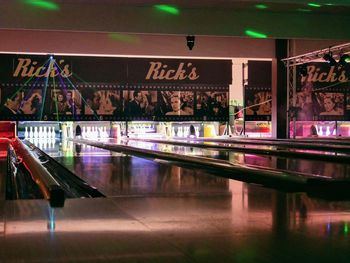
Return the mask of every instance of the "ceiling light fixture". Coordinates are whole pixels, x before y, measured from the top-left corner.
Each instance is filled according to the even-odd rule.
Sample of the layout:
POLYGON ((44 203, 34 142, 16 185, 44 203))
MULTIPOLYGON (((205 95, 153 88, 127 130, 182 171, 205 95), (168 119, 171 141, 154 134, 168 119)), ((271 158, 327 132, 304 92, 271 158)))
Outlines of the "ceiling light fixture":
POLYGON ((323 59, 331 66, 335 66, 337 63, 335 59, 334 60, 333 56, 331 52, 324 54, 323 59))
POLYGON ((341 56, 338 63, 339 63, 340 66, 344 66, 348 63, 350 62, 350 56, 348 54, 345 54, 341 55, 341 56))
POLYGON ((307 66, 306 64, 302 64, 302 66, 301 64, 298 70, 299 74, 304 77, 307 76, 308 72, 307 71, 307 66))

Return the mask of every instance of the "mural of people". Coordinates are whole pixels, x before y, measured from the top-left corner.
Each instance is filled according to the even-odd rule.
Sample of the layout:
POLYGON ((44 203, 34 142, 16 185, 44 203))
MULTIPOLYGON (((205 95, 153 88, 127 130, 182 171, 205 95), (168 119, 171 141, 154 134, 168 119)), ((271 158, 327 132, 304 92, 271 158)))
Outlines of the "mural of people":
POLYGON ((19 114, 21 114, 20 107, 23 97, 23 93, 19 91, 13 94, 8 94, 4 93, 3 96, 3 102, 1 107, 0 112, 2 115, 9 116, 19 114))
POLYGON ((343 115, 344 113, 344 94, 342 93, 318 93, 319 99, 320 100, 321 110, 320 115, 343 115))
POLYGON ((143 117, 146 116, 150 116, 154 115, 155 108, 157 104, 157 92, 155 91, 135 90, 131 90, 129 91, 124 91, 123 93, 123 97, 126 106, 124 110, 126 115, 133 116, 143 117))
POLYGON ((199 116, 205 116, 210 115, 210 107, 209 105, 210 103, 208 94, 205 92, 198 92, 197 95, 197 103, 196 107, 197 113, 199 116))
POLYGON ((128 101, 127 108, 129 115, 134 116, 141 116, 145 114, 145 110, 147 106, 148 102, 146 98, 144 98, 141 92, 142 91, 136 90, 134 91, 133 92, 132 99, 128 101))
POLYGON ((271 91, 248 90, 246 90, 246 91, 246 105, 245 114, 248 115, 271 115, 271 110, 272 110, 271 106, 272 104, 271 100, 272 96, 271 95, 271 91))
POLYGON ((24 96, 20 106, 20 110, 22 114, 34 115, 39 113, 41 111, 42 101, 42 91, 39 89, 33 89, 35 90, 30 90, 23 92, 24 96))
POLYGON ((100 107, 101 101, 101 97, 99 91, 95 91, 95 90, 89 87, 86 87, 82 89, 81 94, 84 100, 84 114, 87 115, 94 115, 98 114, 98 111, 100 107))
MULTIPOLYGON (((111 90, 107 92, 106 97, 107 104, 109 104, 108 101, 109 100, 111 104, 111 107, 113 110, 112 114, 118 116, 122 114, 123 109, 123 105, 121 97, 121 92, 119 91, 111 90)), ((106 108, 108 108, 107 106, 106 108)))
POLYGON ((171 105, 172 111, 169 111, 165 114, 168 115, 188 115, 191 113, 184 111, 181 107, 181 99, 178 93, 173 93, 170 99, 171 103, 171 105))
POLYGON ((161 98, 160 105, 159 105, 161 113, 167 116, 184 116, 193 115, 194 95, 195 94, 191 91, 183 91, 185 92, 177 91, 162 91, 160 94, 161 98))
POLYGON ((197 94, 197 103, 196 108, 197 112, 196 113, 200 116, 213 116, 228 115, 228 96, 227 92, 200 92, 198 93, 197 94))
POLYGON ((55 114, 66 114, 66 113, 68 110, 68 106, 65 95, 64 95, 62 91, 54 91, 53 90, 52 95, 51 112, 55 114))
POLYGON ((71 90, 67 90, 66 94, 67 109, 66 114, 70 114, 77 115, 81 113, 81 97, 79 93, 79 92, 71 90))
POLYGON ((301 92, 297 92, 296 105, 297 110, 298 108, 297 115, 297 119, 300 120, 313 120, 314 116, 318 115, 320 111, 319 105, 317 101, 317 99, 313 90, 313 86, 312 82, 304 82, 302 88, 301 92))

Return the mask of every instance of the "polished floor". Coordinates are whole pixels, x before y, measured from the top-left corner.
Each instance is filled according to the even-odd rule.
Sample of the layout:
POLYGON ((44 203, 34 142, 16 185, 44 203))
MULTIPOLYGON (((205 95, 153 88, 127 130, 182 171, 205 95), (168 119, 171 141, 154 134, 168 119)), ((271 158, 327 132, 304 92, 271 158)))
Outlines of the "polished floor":
POLYGON ((45 200, 28 200, 8 201, 0 200, 0 215, 4 224, 0 224, 0 262, 241 262, 349 262, 350 254, 350 201, 328 201, 309 197, 306 193, 286 193, 212 175, 203 171, 180 167, 163 161, 138 158, 89 147, 83 147, 77 153, 65 148, 60 154, 54 154, 59 161, 106 194, 108 198, 86 199, 67 199, 64 208, 51 209, 45 200))
POLYGON ((327 202, 311 199, 303 194, 286 194, 233 181, 229 183, 231 196, 208 196, 142 197, 121 197, 77 200, 79 199, 68 199, 64 208, 51 210, 44 200, 30 201, 8 201, 5 205, 5 224, 0 237, 1 248, 0 262, 221 262, 348 262, 350 254, 349 245, 350 236, 348 226, 350 219, 350 202, 327 202))

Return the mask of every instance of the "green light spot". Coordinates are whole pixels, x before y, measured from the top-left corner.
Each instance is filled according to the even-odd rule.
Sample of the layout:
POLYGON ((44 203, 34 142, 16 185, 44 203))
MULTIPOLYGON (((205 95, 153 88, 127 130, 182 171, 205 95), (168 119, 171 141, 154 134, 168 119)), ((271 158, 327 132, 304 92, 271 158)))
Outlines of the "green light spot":
POLYGON ((59 10, 59 5, 53 2, 54 1, 37 0, 26 0, 25 3, 29 5, 35 6, 43 9, 50 10, 59 10))
POLYGON ((345 58, 345 62, 348 63, 350 62, 350 57, 346 57, 348 58, 345 58))
POLYGON ((166 5, 160 4, 162 5, 154 5, 154 8, 160 11, 168 13, 175 15, 179 15, 180 12, 178 8, 174 7, 175 6, 166 5))
POLYGON ((263 4, 258 4, 254 6, 258 9, 266 9, 269 7, 263 4))
POLYGON ((348 234, 349 228, 348 230, 348 225, 346 222, 344 225, 344 234, 348 234))
POLYGON ((317 7, 318 8, 322 6, 320 4, 312 3, 308 3, 307 5, 311 7, 317 7))
POLYGON ((304 12, 311 12, 311 10, 309 9, 305 9, 299 8, 301 9, 297 9, 297 11, 304 12))
POLYGON ((246 35, 253 38, 267 38, 267 35, 266 35, 262 33, 250 30, 246 30, 245 32, 245 36, 246 35))
POLYGON ((122 34, 118 33, 109 33, 108 36, 112 39, 117 40, 123 42, 134 44, 138 44, 140 41, 140 39, 139 38, 135 36, 122 34))

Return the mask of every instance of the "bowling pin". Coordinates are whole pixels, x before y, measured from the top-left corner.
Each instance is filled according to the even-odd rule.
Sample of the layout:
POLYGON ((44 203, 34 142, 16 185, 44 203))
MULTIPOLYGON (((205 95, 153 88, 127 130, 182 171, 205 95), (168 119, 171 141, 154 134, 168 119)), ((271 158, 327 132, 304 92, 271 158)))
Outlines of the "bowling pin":
POLYGON ((199 137, 199 127, 195 127, 196 138, 197 137, 199 137))
POLYGON ((56 138, 55 128, 53 125, 51 132, 51 138, 54 139, 56 138))
POLYGON ((33 128, 34 127, 30 126, 29 133, 29 137, 30 139, 33 138, 33 128))
POLYGON ((25 127, 24 139, 25 139, 29 138, 28 131, 28 127, 25 127))
POLYGON ((46 140, 47 136, 47 126, 44 126, 43 129, 43 136, 46 140))
POLYGON ((318 135, 321 136, 323 135, 322 126, 319 127, 319 131, 318 135))
POLYGON ((34 128, 34 137, 33 135, 34 139, 36 139, 38 138, 38 128, 36 125, 34 128))
POLYGON ((178 127, 178 137, 183 137, 183 131, 182 127, 178 127))
POLYGON ((82 131, 81 135, 84 140, 86 133, 85 126, 82 127, 82 131))
POLYGON ((41 125, 40 127, 39 125, 38 138, 43 138, 43 133, 41 125))

